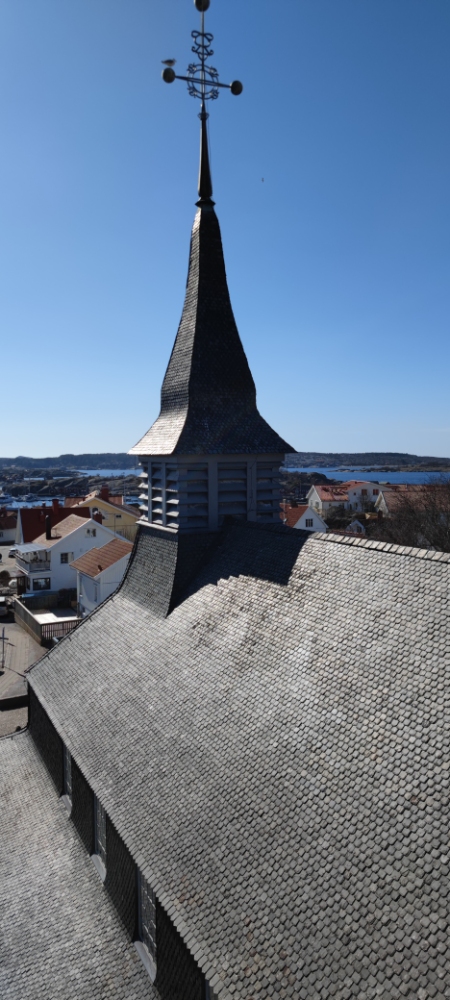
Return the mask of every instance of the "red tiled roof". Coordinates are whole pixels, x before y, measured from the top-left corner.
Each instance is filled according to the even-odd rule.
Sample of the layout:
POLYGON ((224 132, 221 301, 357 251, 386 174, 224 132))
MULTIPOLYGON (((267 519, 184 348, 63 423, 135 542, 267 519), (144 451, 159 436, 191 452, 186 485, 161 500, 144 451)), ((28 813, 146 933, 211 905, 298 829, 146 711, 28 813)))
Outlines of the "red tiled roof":
POLYGON ((307 504, 303 504, 294 506, 290 504, 282 502, 280 505, 281 509, 280 516, 281 520, 289 527, 295 527, 295 526, 306 511, 310 510, 313 516, 315 512, 307 504))
POLYGON ((94 548, 70 564, 73 568, 92 578, 94 578, 102 572, 131 552, 133 547, 131 543, 120 539, 114 539, 103 546, 99 548, 94 548))
MULTIPOLYGON (((25 508, 20 508, 19 512, 21 521, 23 537, 23 542, 28 543, 33 541, 40 535, 45 532, 45 519, 48 514, 51 519, 51 524, 53 528, 68 516, 67 508, 61 507, 55 510, 50 506, 41 506, 43 507, 25 508)), ((90 518, 89 507, 77 507, 77 516, 85 518, 90 518)))
POLYGON ((340 502, 340 503, 348 501, 348 495, 347 490, 342 487, 334 486, 324 486, 316 484, 314 487, 319 497, 322 501, 335 502, 340 502))
POLYGON ((341 488, 348 490, 356 487, 363 486, 368 486, 375 485, 376 488, 379 485, 376 483, 372 483, 372 481, 349 480, 344 483, 340 484, 341 488))

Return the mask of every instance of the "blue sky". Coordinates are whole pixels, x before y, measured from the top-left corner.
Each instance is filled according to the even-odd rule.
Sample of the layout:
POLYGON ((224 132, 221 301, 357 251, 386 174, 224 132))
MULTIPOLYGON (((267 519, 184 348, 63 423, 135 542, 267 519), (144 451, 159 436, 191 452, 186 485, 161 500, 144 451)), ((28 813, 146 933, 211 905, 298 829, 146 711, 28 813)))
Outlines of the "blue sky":
MULTIPOLYGON (((450 96, 450 3, 442 0, 212 0, 206 26, 215 36, 213 61, 223 80, 242 79, 245 92, 237 98, 225 91, 209 110, 214 192, 222 233, 231 295, 238 326, 256 382, 260 412, 296 449, 329 451, 396 450, 450 456, 449 370, 450 146, 448 119, 450 96)), ((64 452, 128 451, 158 415, 160 387, 182 310, 198 167, 198 107, 180 81, 169 87, 161 81, 161 59, 174 56, 182 74, 191 60, 190 35, 200 19, 190 0, 0 0, 0 326, 2 333, 0 455, 54 455, 64 452)))

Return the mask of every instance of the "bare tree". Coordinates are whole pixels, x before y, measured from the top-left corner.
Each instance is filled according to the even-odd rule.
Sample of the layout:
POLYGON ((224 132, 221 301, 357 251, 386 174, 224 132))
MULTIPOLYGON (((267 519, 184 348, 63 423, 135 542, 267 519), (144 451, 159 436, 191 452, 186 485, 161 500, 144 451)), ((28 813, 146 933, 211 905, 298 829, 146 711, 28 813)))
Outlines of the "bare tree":
POLYGON ((376 523, 371 531, 371 537, 397 544, 450 552, 450 477, 442 475, 439 479, 425 484, 387 491, 389 512, 382 520, 376 523))

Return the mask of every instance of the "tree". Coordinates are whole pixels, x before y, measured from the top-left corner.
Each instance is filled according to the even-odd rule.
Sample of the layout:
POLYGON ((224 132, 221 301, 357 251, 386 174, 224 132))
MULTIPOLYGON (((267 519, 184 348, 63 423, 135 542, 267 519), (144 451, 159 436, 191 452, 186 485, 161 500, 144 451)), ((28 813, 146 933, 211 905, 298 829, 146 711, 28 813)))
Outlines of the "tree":
POLYGON ((443 475, 438 480, 421 485, 408 486, 387 491, 389 513, 376 523, 370 537, 397 544, 450 552, 450 477, 443 475))

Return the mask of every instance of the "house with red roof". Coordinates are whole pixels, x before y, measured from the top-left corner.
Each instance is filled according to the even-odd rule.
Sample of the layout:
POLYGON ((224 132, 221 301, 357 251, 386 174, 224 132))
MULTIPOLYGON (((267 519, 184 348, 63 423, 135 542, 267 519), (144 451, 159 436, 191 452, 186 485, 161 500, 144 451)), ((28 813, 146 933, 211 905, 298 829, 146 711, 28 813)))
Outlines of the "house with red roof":
POLYGON ((308 492, 307 497, 308 503, 316 511, 322 514, 341 507, 346 510, 352 510, 359 511, 367 509, 368 505, 375 504, 380 492, 379 484, 367 481, 350 480, 341 484, 319 485, 313 485, 308 492))
POLYGON ((100 547, 94 547, 71 563, 72 572, 76 571, 77 585, 77 598, 79 616, 84 617, 92 611, 108 597, 112 595, 121 582, 128 564, 133 547, 131 543, 123 539, 115 538, 100 547))
MULTIPOLYGON (((61 505, 57 499, 52 499, 51 505, 41 504, 43 505, 28 508, 24 507, 20 508, 17 513, 17 521, 14 541, 18 544, 30 543, 45 531, 48 517, 50 520, 50 524, 53 529, 67 517, 69 512, 65 507, 61 505)), ((91 518, 89 506, 77 506, 76 515, 83 518, 91 518)))
POLYGON ((323 532, 327 531, 327 525, 318 513, 313 508, 306 504, 299 504, 294 501, 280 503, 281 510, 280 517, 283 523, 290 527, 308 531, 323 532))

